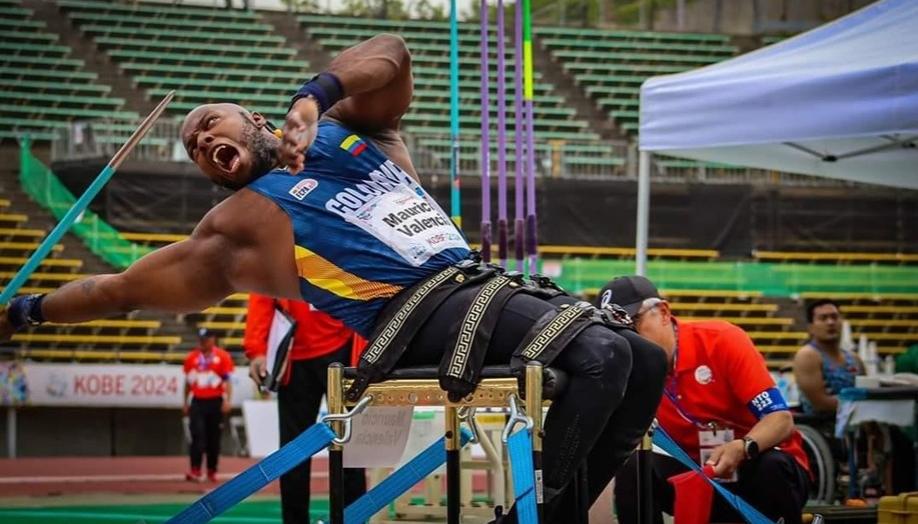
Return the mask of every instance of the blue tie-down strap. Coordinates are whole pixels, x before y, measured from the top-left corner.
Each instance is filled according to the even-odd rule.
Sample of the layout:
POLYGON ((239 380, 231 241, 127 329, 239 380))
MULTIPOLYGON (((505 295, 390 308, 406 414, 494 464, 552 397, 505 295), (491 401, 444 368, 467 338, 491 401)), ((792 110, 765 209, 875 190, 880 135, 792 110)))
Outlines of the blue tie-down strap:
MULTIPOLYGON (((439 439, 400 468, 392 473, 384 480, 346 508, 344 514, 345 524, 361 524, 365 522, 391 502, 429 475, 437 468, 446 462, 445 437, 439 439)), ((467 429, 463 427, 460 431, 461 447, 471 440, 472 433, 467 429)))
POLYGON ((329 445, 336 436, 326 423, 318 423, 309 428, 293 440, 251 467, 199 499, 190 506, 169 520, 166 524, 204 524, 234 506, 329 445))
POLYGON ((718 482, 704 474, 700 465, 694 462, 685 451, 680 448, 676 443, 660 426, 654 430, 653 443, 662 449, 684 465, 696 472, 709 482, 713 487, 743 518, 748 524, 774 524, 774 522, 750 505, 737 495, 729 491, 718 482))
POLYGON ((518 524, 538 524, 538 517, 536 501, 535 484, 531 430, 526 428, 515 432, 507 440, 508 450, 514 488, 515 504, 517 515, 518 524))

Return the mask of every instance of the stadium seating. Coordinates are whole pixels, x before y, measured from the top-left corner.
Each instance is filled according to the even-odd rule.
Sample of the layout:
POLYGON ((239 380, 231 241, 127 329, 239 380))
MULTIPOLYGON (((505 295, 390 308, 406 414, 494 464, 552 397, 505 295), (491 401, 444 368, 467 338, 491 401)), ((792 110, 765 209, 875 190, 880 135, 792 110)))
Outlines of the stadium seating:
MULTIPOLYGON (((412 53, 415 88, 412 108, 403 121, 405 130, 419 138, 416 144, 429 150, 435 158, 445 166, 450 156, 449 125, 449 29, 447 22, 411 20, 383 20, 317 15, 299 15, 298 19, 307 34, 333 55, 362 40, 381 32, 397 33, 405 38, 412 53)), ((535 135, 538 142, 562 141, 558 147, 567 172, 589 171, 603 168, 610 170, 624 165, 624 158, 602 142, 586 121, 577 118, 576 113, 540 72, 534 71, 534 119, 535 135)), ((480 41, 479 26, 475 24, 459 24, 459 69, 460 133, 476 136, 480 131, 481 120, 480 73, 480 41)), ((512 35, 508 35, 507 50, 507 90, 508 140, 513 138, 513 105, 516 94, 513 80, 514 62, 512 35)), ((496 135, 497 89, 496 30, 490 36, 490 111, 492 134, 496 135)), ((460 145, 460 172, 479 172, 480 153, 477 140, 463 139, 460 145)), ((551 147, 540 146, 538 157, 550 157, 551 147)), ((508 154, 509 170, 515 158, 508 154)))
POLYGON ((721 61, 736 54, 737 48, 729 44, 729 35, 624 31, 610 31, 576 28, 552 27, 536 27, 535 32, 542 44, 575 80, 617 124, 625 133, 636 133, 638 123, 639 87, 650 76, 675 73, 721 61))
POLYGON ((200 103, 223 101, 239 102, 272 118, 281 118, 285 114, 290 92, 301 81, 310 76, 308 63, 295 58, 296 51, 286 46, 286 40, 252 11, 222 10, 200 7, 147 3, 126 4, 95 0, 57 0, 73 21, 132 78, 139 87, 146 88, 154 99, 158 99, 171 89, 178 91, 168 111, 182 115, 200 103))
POLYGON ((47 31, 44 22, 32 19, 32 11, 14 1, 0 3, 0 79, 5 86, 0 95, 0 140, 18 137, 25 133, 38 140, 50 140, 54 138, 56 128, 64 127, 74 120, 104 117, 117 117, 129 120, 137 120, 137 113, 124 110, 124 100, 110 96, 110 87, 99 83, 96 74, 84 70, 85 63, 82 59, 72 58, 70 48, 59 44, 57 36, 47 31))

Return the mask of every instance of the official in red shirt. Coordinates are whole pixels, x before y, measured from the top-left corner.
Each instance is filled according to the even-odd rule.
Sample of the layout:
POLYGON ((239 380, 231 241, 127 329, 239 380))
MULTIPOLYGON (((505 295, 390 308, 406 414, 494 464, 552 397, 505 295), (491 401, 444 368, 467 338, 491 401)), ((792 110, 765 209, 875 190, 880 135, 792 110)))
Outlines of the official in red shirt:
POLYGON ((206 449, 207 461, 207 478, 215 483, 220 449, 223 416, 230 411, 232 388, 231 377, 234 367, 232 357, 224 350, 216 346, 216 337, 206 329, 200 329, 199 334, 199 344, 186 357, 183 368, 186 377, 183 398, 183 413, 190 418, 191 443, 189 449, 191 468, 186 475, 186 480, 199 482, 203 480, 201 469, 202 457, 206 449))
MULTIPOLYGON (((289 364, 277 393, 280 437, 280 445, 288 443, 314 424, 319 413, 321 400, 327 389, 327 366, 339 362, 349 366, 356 335, 339 321, 301 301, 280 299, 250 293, 244 341, 245 352, 250 362, 250 376, 260 386, 266 375, 266 361, 267 343, 276 308, 281 309, 294 319, 296 324, 289 364)), ((311 460, 308 460, 281 477, 281 502, 284 524, 310 523, 309 512, 311 460)), ((364 469, 345 469, 345 498, 348 503, 360 497, 366 490, 364 469)))
MULTIPOLYGON (((631 315, 638 333, 661 346, 668 354, 670 370, 657 416, 660 425, 696 462, 713 467, 714 475, 726 481, 724 485, 774 521, 782 517, 786 523, 799 523, 809 488, 808 461, 788 407, 768 371, 764 360, 746 333, 738 327, 723 321, 683 322, 674 317, 668 304, 649 280, 638 276, 614 278, 599 294, 600 303, 618 303, 631 315)), ((667 479, 688 470, 671 457, 653 454, 655 521, 661 522, 660 510, 672 514, 674 491, 667 479)), ((616 476, 615 499, 620 523, 636 522, 636 462, 632 457, 616 476)), ((711 521, 739 521, 743 520, 719 497, 715 497, 711 507, 711 521)))

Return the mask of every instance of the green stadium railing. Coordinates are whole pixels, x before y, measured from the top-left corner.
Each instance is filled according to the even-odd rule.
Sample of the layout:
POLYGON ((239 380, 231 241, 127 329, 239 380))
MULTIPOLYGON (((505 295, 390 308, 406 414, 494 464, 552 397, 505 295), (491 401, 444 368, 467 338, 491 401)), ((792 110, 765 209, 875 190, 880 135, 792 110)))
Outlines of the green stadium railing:
MULTIPOLYGON (((20 182, 23 189, 34 201, 47 210, 59 220, 72 206, 76 199, 51 170, 31 153, 29 137, 24 137, 20 142, 20 182)), ((123 239, 118 231, 90 210, 86 210, 78 221, 72 226, 70 231, 80 238, 91 251, 116 268, 123 269, 153 249, 123 239)))

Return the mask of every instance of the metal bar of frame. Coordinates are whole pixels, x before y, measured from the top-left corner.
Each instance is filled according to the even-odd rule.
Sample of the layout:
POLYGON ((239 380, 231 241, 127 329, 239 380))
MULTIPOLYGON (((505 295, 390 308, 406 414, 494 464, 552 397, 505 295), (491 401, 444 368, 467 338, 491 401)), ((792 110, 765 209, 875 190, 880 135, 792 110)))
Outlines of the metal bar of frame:
MULTIPOLYGON (((340 444, 333 443, 329 448, 329 478, 330 524, 344 524, 345 497, 344 483, 343 448, 340 444)), ((328 367, 327 374, 328 383, 327 392, 328 414, 340 414, 345 412, 343 389, 343 366, 339 363, 333 363, 328 367)), ((331 421, 332 428, 340 438, 343 434, 343 421, 331 421)))
POLYGON ((543 436, 542 423, 543 385, 543 368, 540 362, 532 361, 526 364, 526 379, 525 386, 527 414, 533 422, 532 437, 533 463, 538 519, 539 523, 544 521, 544 505, 542 459, 543 450, 542 443, 543 436))
POLYGON ((447 524, 460 524, 461 516, 461 464, 460 460, 461 442, 459 428, 458 408, 454 406, 445 406, 445 427, 447 465, 447 524))

